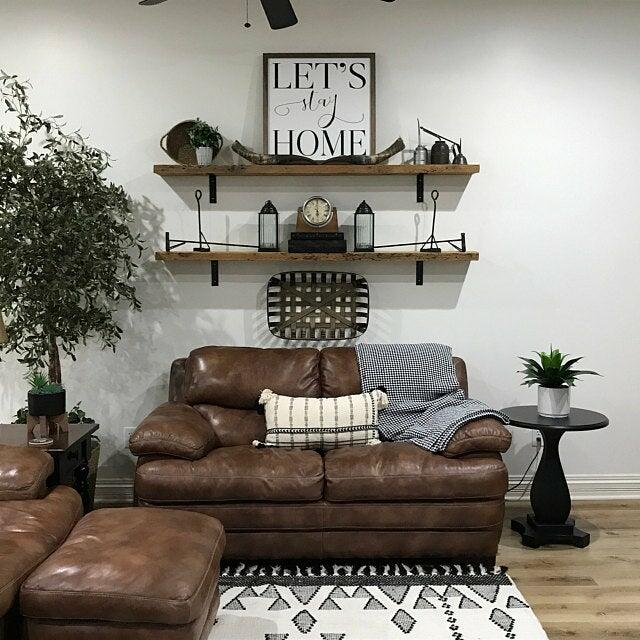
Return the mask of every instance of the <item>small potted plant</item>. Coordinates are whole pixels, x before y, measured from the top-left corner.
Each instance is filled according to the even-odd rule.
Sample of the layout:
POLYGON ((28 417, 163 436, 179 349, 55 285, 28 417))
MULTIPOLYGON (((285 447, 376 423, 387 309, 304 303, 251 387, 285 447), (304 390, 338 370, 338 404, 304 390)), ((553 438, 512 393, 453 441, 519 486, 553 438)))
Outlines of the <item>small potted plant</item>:
POLYGON ((527 386, 538 385, 538 414, 544 417, 555 418, 567 417, 570 412, 570 390, 581 375, 601 375, 594 371, 574 369, 574 365, 582 359, 582 357, 567 359, 569 356, 550 346, 550 353, 540 352, 534 352, 539 356, 539 361, 532 358, 519 357, 526 364, 525 369, 518 372, 524 374, 526 380, 521 384, 527 386))
POLYGON ((51 383, 46 376, 38 371, 33 371, 26 376, 26 378, 32 388, 28 391, 28 410, 30 415, 35 416, 58 416, 65 413, 66 405, 66 393, 64 387, 58 383, 51 383))
POLYGON ((223 144, 223 139, 217 127, 213 127, 200 119, 196 119, 194 124, 189 131, 189 138, 193 147, 195 148, 196 152, 197 161, 199 165, 208 165, 212 163, 213 159, 219 152, 223 144))

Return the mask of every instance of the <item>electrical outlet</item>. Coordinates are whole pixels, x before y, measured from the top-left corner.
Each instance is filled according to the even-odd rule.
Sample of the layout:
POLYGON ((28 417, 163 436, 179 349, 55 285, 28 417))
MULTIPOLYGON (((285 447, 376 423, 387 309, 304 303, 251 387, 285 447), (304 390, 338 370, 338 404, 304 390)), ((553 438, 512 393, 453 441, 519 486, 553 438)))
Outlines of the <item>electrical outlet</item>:
POLYGON ((531 443, 532 447, 538 449, 542 447, 542 438, 541 433, 537 430, 532 430, 532 441, 531 443))

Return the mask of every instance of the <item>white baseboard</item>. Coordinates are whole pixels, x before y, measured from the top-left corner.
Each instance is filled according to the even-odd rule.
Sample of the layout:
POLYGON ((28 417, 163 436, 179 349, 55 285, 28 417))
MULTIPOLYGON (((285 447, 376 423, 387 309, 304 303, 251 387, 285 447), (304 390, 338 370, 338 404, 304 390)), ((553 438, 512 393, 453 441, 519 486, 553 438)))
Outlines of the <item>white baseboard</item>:
MULTIPOLYGON (((571 494, 573 500, 623 500, 640 499, 640 474, 622 474, 588 475, 577 474, 566 476, 571 494)), ((133 484, 130 478, 97 480, 95 504, 123 503, 131 505, 133 498, 133 484)), ((520 495, 522 490, 532 478, 527 477, 520 488, 507 495, 507 500, 515 500, 520 495)), ((510 476, 508 484, 512 487, 520 480, 520 476, 510 476)))
MULTIPOLYGON (((621 500, 640 499, 640 474, 605 474, 600 475, 576 474, 566 476, 572 500, 621 500)), ((519 488, 507 495, 507 500, 516 500, 521 494, 523 488, 531 481, 532 477, 528 476, 519 488)), ((514 475, 509 477, 509 486, 513 487, 520 481, 521 476, 514 475)))

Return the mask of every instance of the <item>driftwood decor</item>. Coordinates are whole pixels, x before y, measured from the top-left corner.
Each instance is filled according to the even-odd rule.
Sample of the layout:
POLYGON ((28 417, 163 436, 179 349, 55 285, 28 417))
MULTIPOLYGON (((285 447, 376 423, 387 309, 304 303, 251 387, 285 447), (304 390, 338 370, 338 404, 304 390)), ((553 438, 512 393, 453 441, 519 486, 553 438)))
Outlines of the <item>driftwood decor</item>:
POLYGON ((268 281, 267 296, 267 315, 269 328, 272 334, 282 339, 311 341, 342 340, 353 339, 364 333, 368 327, 369 315, 369 289, 366 279, 354 273, 335 272, 293 271, 276 274, 268 281))

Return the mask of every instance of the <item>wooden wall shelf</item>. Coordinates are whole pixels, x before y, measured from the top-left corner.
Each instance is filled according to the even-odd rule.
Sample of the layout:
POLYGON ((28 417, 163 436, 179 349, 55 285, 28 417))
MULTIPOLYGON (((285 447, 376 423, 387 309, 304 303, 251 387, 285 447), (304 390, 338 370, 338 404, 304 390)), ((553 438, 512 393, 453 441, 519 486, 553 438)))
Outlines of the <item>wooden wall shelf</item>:
POLYGON ((173 164, 160 164, 154 166, 154 173, 161 176, 205 176, 209 175, 226 176, 350 176, 425 175, 471 175, 480 172, 480 165, 476 164, 466 165, 352 165, 223 165, 211 165, 197 166, 173 164))
POLYGON ((260 176, 275 176, 279 177, 294 176, 412 176, 416 179, 417 203, 424 203, 424 175, 455 175, 470 176, 480 171, 479 164, 463 165, 410 165, 406 164, 398 165, 269 165, 196 165, 164 164, 154 166, 154 173, 164 177, 199 177, 208 176, 209 184, 209 203, 217 203, 217 177, 260 176))
POLYGON ((210 262, 211 270, 212 286, 219 286, 219 276, 218 265, 219 261, 252 262, 298 262, 302 261, 323 262, 349 262, 374 261, 416 262, 416 285, 423 285, 423 272, 424 262, 469 262, 479 260, 479 252, 471 252, 445 251, 436 253, 412 251, 400 252, 381 251, 375 252, 315 253, 262 252, 252 251, 227 251, 195 252, 166 251, 155 253, 155 259, 159 261, 176 262, 210 262))
POLYGON ((242 262, 253 261, 259 262, 288 261, 321 261, 342 262, 365 261, 394 261, 398 262, 415 261, 441 261, 462 262, 477 261, 480 253, 476 252, 445 251, 438 253, 420 252, 416 251, 400 252, 383 251, 371 252, 321 253, 258 252, 254 251, 215 251, 205 252, 177 251, 165 252, 157 251, 154 259, 161 261, 182 261, 209 262, 213 260, 242 262))

